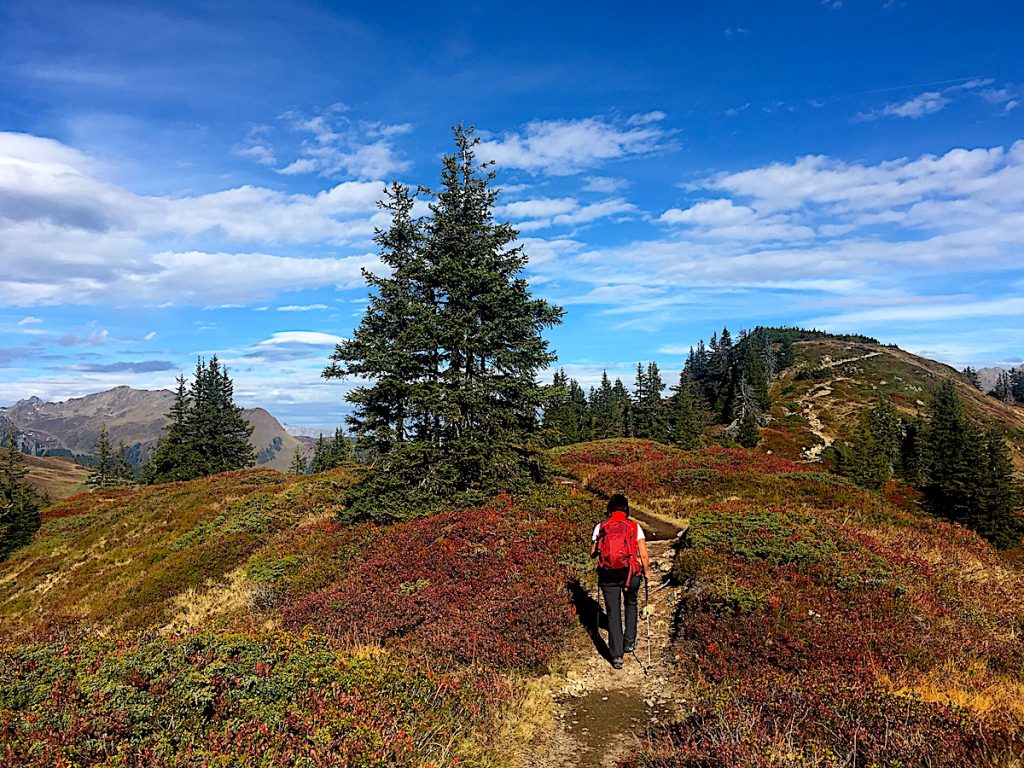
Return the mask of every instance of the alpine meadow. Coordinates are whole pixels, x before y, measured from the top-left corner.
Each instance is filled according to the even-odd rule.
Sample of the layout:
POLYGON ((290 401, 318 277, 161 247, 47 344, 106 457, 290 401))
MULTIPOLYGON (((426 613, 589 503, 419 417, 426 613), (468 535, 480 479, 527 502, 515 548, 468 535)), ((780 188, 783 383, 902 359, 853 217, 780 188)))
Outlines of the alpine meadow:
POLYGON ((0 710, 0 766, 15 768, 1024 768, 1024 73, 1018 45, 1024 10, 1009 2, 727 2, 643 8, 559 5, 361 8, 334 2, 182 4, 12 2, 0 6, 0 710))

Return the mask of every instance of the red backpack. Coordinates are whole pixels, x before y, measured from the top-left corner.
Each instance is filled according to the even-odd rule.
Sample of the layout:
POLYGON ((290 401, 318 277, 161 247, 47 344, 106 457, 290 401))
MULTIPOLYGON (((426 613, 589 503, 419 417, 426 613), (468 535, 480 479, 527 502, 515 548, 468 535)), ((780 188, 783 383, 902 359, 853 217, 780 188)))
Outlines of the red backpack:
POLYGON ((637 569, 638 541, 638 527, 636 522, 626 519, 615 519, 614 517, 601 523, 598 539, 598 567, 607 570, 621 570, 628 569, 630 576, 637 569))

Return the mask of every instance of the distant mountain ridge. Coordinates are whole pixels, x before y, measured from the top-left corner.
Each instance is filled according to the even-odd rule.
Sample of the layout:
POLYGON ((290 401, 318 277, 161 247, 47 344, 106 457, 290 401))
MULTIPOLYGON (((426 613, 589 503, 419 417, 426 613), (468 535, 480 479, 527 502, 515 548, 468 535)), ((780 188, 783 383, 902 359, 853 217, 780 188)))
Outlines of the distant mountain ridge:
MULTIPOLYGON (((57 456, 86 457, 91 454, 102 428, 106 426, 112 442, 116 447, 122 440, 129 450, 129 458, 138 465, 149 457, 163 434, 169 408, 174 396, 170 390, 138 390, 124 385, 106 391, 58 402, 47 402, 37 397, 21 400, 11 406, 0 409, 0 428, 7 422, 12 423, 18 432, 19 442, 25 452, 37 456, 57 456)), ((287 469, 300 442, 290 435, 276 418, 262 408, 244 409, 245 419, 254 426, 251 442, 257 455, 257 463, 283 471, 287 469)))

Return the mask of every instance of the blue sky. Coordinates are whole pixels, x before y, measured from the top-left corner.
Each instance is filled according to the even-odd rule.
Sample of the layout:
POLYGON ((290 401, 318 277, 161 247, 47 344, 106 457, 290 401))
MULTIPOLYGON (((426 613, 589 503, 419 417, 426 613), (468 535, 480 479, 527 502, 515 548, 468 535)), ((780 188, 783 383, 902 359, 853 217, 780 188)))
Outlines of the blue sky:
POLYGON ((58 400, 121 385, 165 388, 200 355, 217 354, 229 364, 240 403, 266 407, 288 423, 329 427, 342 420, 346 385, 318 378, 334 343, 357 324, 366 296, 359 269, 376 265, 372 227, 385 224, 374 204, 387 180, 433 185, 455 121, 475 125, 483 139, 479 154, 497 162, 501 215, 519 227, 536 293, 567 308, 565 324, 548 334, 562 366, 587 386, 606 369, 629 379, 639 359, 677 372, 687 348, 716 329, 787 323, 864 333, 955 365, 1018 364, 1024 351, 1024 57, 1020 56, 1021 4, 908 0, 678 3, 630 8, 619 3, 411 4, 251 3, 66 3, 6 1, 0 10, 0 406, 31 395, 58 400))

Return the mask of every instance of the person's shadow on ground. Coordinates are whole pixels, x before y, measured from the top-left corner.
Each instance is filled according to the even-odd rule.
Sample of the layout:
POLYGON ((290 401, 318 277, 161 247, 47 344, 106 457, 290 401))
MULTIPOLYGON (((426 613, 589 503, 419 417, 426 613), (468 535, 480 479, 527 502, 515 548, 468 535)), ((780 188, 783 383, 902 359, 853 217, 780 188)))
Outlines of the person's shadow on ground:
POLYGON ((608 617, 597 600, 581 585, 574 582, 570 587, 571 598, 576 610, 580 623, 587 632, 596 650, 606 661, 611 662, 612 657, 606 641, 600 632, 601 628, 607 631, 608 625, 608 617))

